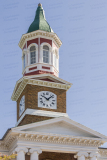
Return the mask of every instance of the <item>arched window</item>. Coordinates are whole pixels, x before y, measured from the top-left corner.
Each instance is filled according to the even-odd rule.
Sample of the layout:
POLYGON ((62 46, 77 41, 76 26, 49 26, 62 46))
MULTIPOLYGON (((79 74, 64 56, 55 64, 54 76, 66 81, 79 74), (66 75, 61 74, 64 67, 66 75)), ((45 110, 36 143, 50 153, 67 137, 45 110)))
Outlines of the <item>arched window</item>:
POLYGON ((30 63, 32 64, 36 63, 36 47, 35 46, 31 46, 30 49, 30 63))
POLYGON ((45 63, 49 63, 49 47, 45 45, 43 47, 43 62, 45 63))

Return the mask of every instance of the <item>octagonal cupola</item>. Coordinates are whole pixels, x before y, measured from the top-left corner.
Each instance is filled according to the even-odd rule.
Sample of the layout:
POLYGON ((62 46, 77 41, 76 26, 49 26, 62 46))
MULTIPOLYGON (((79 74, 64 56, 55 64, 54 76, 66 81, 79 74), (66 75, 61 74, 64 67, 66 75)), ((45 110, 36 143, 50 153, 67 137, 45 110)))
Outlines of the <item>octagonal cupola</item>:
POLYGON ((23 76, 35 75, 39 74, 43 74, 48 73, 58 76, 59 70, 59 49, 62 43, 58 37, 53 31, 48 23, 45 18, 44 11, 41 4, 39 2, 38 6, 34 20, 31 24, 26 34, 22 35, 21 39, 19 43, 19 46, 22 50, 22 72, 23 76))

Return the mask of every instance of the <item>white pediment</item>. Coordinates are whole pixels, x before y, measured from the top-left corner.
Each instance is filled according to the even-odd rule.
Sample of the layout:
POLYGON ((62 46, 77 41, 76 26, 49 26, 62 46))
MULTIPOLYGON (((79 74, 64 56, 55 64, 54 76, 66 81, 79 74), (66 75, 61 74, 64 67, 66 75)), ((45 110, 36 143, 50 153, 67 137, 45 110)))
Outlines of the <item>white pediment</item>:
POLYGON ((43 125, 45 126, 40 126, 27 129, 22 130, 25 131, 30 131, 37 132, 46 133, 59 134, 66 135, 75 136, 90 137, 94 138, 98 138, 98 137, 93 135, 74 126, 66 123, 67 122, 56 122, 58 123, 43 125))
POLYGON ((38 132, 39 133, 58 134, 61 135, 65 135, 81 137, 98 138, 103 138, 103 139, 107 138, 107 137, 99 133, 84 126, 76 122, 71 120, 71 119, 65 117, 61 117, 59 118, 55 118, 48 120, 43 121, 30 124, 14 128, 12 129, 14 130, 26 132, 29 133, 27 132, 32 133, 30 132, 34 133, 38 132))

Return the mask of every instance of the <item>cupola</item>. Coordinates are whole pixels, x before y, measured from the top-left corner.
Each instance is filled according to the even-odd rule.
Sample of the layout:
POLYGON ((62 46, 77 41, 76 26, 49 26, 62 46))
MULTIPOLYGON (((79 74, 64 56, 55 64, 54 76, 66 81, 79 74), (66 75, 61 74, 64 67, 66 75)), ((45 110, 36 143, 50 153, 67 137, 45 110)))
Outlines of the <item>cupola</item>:
POLYGON ((66 81, 65 81, 58 77, 59 69, 59 49, 62 43, 58 37, 52 30, 45 18, 44 11, 41 4, 39 4, 36 13, 34 20, 31 24, 26 34, 22 35, 21 39, 19 43, 19 46, 22 50, 22 71, 23 77, 19 80, 17 82, 14 89, 12 96, 12 100, 17 102, 17 122, 16 126, 19 126, 35 122, 42 121, 57 117, 68 117, 68 116, 66 112, 66 91, 70 88, 72 84, 66 81))
POLYGON ((58 37, 53 31, 47 21, 46 22, 44 11, 41 4, 39 2, 38 6, 34 20, 31 24, 26 34, 22 35, 21 39, 19 43, 19 46, 22 50, 22 72, 23 76, 35 75, 39 74, 43 74, 48 73, 54 75, 58 77, 59 71, 59 49, 62 43, 58 37))

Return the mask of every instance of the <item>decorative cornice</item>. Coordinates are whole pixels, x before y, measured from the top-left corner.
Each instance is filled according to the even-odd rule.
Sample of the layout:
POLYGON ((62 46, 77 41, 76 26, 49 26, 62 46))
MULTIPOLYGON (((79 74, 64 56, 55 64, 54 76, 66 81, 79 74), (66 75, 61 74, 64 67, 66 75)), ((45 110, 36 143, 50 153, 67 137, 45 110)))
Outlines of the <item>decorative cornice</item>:
POLYGON ((91 152, 89 156, 92 158, 95 157, 99 157, 101 155, 99 153, 95 152, 91 152))
POLYGON ((27 134, 28 133, 24 134, 26 133, 21 133, 18 135, 18 139, 24 139, 29 141, 30 140, 44 142, 56 143, 67 144, 79 145, 94 146, 99 146, 103 144, 101 141, 102 140, 89 139, 91 140, 84 138, 77 137, 71 136, 64 136, 60 135, 48 134, 42 134, 38 132, 38 133, 34 135, 35 134, 30 134, 29 136, 29 133, 27 134))
POLYGON ((98 153, 103 157, 107 157, 107 148, 105 149, 99 149, 98 153))
MULTIPOLYGON (((2 142, 0 145, 0 148, 3 148, 3 150, 8 150, 13 143, 17 140, 17 141, 19 140, 29 142, 27 141, 32 142, 36 143, 35 142, 57 144, 68 145, 85 146, 98 147, 104 144, 105 142, 105 140, 100 138, 93 138, 85 137, 73 136, 57 134, 47 133, 36 132, 24 131, 19 131, 14 129, 16 128, 13 128, 13 129, 6 137, 2 142)), ((104 150, 100 149, 99 152, 101 155, 102 156, 107 156, 107 150, 104 150)), ((93 157, 91 156, 95 155, 95 156, 97 155, 93 154, 89 156, 93 157)), ((19 151, 18 149, 17 152, 19 151)))
POLYGON ((11 98, 13 101, 17 101, 17 100, 21 94, 27 84, 29 84, 43 86, 54 88, 62 89, 67 90, 71 87, 72 84, 68 83, 67 85, 67 83, 65 84, 53 82, 39 80, 35 79, 31 79, 26 77, 24 77, 18 82, 17 82, 11 98), (17 88, 18 83, 20 83, 19 87, 17 88))
POLYGON ((100 140, 96 138, 90 138, 82 137, 78 137, 66 135, 55 134, 36 132, 32 133, 34 132, 25 131, 24 133, 24 131, 20 131, 14 130, 11 135, 12 136, 9 136, 5 141, 4 140, 2 144, 5 148, 5 145, 8 149, 9 146, 15 139, 20 140, 28 141, 41 142, 48 143, 65 144, 73 145, 88 146, 92 146, 97 147, 102 145, 103 143, 104 145, 104 141, 100 139, 100 140))
POLYGON ((5 144, 4 146, 4 143, 0 143, 0 150, 4 150, 3 151, 8 153, 8 148, 5 144))
POLYGON ((21 83, 16 91, 16 92, 13 93, 11 98, 13 101, 17 101, 17 100, 24 89, 27 84, 28 84, 28 80, 23 79, 21 83))
MULTIPOLYGON (((17 127, 18 130, 22 130, 28 128, 26 129, 38 126, 47 125, 49 124, 52 125, 55 123, 63 122, 64 124, 64 122, 72 126, 72 125, 78 128, 79 129, 89 133, 94 136, 93 139, 95 136, 95 140, 97 137, 97 140, 101 140, 105 142, 107 142, 107 136, 106 136, 102 134, 87 127, 77 122, 70 119, 71 118, 63 117, 59 117, 57 118, 51 119, 44 121, 40 121, 35 123, 27 124, 27 126, 25 125, 17 127)), ((91 138, 90 136, 89 138, 91 138)))
POLYGON ((19 43, 19 46, 22 50, 24 46, 24 45, 26 42, 26 41, 37 38, 41 36, 44 36, 44 38, 49 38, 47 39, 52 38, 57 44, 59 48, 62 44, 62 43, 58 36, 57 35, 57 34, 50 32, 43 31, 39 30, 29 33, 27 33, 23 35, 22 36, 19 43))
POLYGON ((72 85, 73 84, 69 82, 62 79, 51 74, 47 74, 49 73, 45 74, 42 74, 29 76, 27 76, 25 77, 30 79, 34 78, 32 79, 41 78, 51 78, 52 80, 56 80, 61 82, 62 83, 68 84, 72 85))

